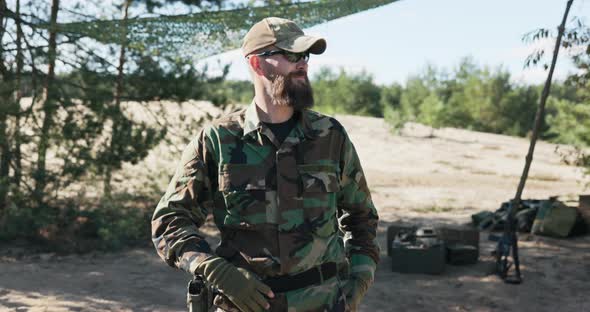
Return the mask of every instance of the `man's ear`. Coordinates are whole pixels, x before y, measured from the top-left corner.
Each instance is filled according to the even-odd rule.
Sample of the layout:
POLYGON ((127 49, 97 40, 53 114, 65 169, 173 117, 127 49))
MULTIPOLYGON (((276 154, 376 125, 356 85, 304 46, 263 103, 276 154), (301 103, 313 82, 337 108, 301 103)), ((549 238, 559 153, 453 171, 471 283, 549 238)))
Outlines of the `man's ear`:
POLYGON ((260 58, 258 56, 252 55, 254 56, 250 56, 248 59, 249 64, 253 70, 257 75, 264 76, 264 72, 261 66, 260 62, 260 58))

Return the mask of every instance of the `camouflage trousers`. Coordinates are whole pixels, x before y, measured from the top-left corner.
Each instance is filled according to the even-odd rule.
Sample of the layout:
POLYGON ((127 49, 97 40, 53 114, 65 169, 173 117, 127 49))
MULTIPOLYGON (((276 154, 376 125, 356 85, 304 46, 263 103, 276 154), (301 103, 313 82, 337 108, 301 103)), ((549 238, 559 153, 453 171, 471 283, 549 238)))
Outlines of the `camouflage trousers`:
MULTIPOLYGON (((337 277, 334 277, 325 281, 319 285, 315 285, 300 289, 290 291, 283 293, 276 293, 274 298, 268 300, 270 305, 269 312, 344 312, 346 307, 345 296, 342 291, 344 282, 337 277)), ((217 295, 214 302, 217 312, 240 312, 228 299, 221 295, 217 295)))

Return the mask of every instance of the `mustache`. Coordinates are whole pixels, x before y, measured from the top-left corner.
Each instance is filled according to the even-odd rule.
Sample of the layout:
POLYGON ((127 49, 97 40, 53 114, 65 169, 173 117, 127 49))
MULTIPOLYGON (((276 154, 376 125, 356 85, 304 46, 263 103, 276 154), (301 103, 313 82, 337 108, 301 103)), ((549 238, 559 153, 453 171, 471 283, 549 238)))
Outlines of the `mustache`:
POLYGON ((287 75, 291 77, 294 76, 299 76, 303 75, 307 76, 307 72, 304 70, 299 70, 292 72, 287 75))

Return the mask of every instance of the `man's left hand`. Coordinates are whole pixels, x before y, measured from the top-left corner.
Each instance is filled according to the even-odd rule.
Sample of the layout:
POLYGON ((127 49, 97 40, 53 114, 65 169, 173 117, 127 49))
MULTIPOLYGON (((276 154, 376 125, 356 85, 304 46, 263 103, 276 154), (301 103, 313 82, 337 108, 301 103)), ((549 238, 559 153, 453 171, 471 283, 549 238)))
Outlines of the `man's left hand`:
POLYGON ((371 282, 361 277, 357 277, 351 276, 347 282, 344 287, 344 291, 346 295, 347 311, 357 311, 359 305, 361 301, 364 297, 368 289, 371 282))
POLYGON ((349 278, 346 283, 343 290, 346 296, 347 307, 345 311, 357 311, 359 305, 368 290, 369 286, 373 283, 374 273, 376 266, 375 262, 367 256, 361 255, 353 255, 351 258, 351 265, 349 278))

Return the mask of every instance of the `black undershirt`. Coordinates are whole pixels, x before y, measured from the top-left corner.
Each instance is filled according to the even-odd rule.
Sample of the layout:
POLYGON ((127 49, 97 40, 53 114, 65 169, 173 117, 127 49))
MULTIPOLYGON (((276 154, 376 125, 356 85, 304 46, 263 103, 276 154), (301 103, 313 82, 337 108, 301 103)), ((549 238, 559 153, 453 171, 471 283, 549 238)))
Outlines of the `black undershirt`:
POLYGON ((264 122, 264 123, 272 132, 279 143, 280 145, 284 141, 296 124, 297 120, 295 114, 291 117, 291 118, 284 122, 280 123, 272 123, 264 122))

